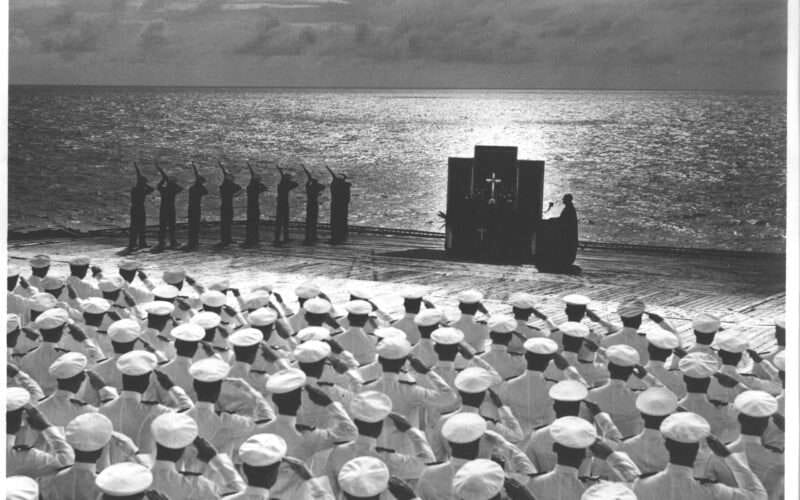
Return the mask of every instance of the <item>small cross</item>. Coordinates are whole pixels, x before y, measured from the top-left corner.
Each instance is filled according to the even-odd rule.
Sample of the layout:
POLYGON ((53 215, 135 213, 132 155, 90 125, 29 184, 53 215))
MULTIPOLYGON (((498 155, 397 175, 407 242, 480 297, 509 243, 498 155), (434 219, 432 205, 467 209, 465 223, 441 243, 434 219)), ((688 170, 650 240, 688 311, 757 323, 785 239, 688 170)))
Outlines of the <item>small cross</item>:
POLYGON ((489 178, 485 179, 486 182, 491 184, 491 199, 494 199, 495 195, 495 185, 502 182, 502 180, 497 178, 495 172, 493 172, 491 178, 489 178))

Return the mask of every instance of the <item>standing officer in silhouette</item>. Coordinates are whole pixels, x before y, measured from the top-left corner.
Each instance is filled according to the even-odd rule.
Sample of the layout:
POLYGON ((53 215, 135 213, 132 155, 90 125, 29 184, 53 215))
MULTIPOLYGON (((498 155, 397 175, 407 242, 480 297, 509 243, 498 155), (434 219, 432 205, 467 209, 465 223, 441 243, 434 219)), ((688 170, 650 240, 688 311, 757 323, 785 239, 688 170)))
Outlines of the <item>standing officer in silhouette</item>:
POLYGON ((154 252, 160 252, 165 248, 167 235, 169 236, 170 244, 169 248, 178 248, 178 243, 175 235, 176 225, 176 216, 175 201, 177 194, 184 189, 177 182, 177 178, 167 176, 166 172, 156 163, 156 167, 161 174, 161 179, 157 187, 161 196, 159 223, 159 234, 158 232, 159 243, 151 250, 154 252))
POLYGON ((137 180, 135 185, 131 190, 130 226, 129 235, 129 244, 126 250, 128 252, 147 247, 146 238, 146 210, 145 203, 147 195, 155 191, 148 183, 147 177, 143 176, 137 164, 134 163, 137 176, 137 180))
POLYGON ((233 204, 233 198, 243 189, 239 185, 235 183, 233 174, 229 172, 218 161, 218 167, 222 170, 223 176, 223 180, 219 188, 221 201, 220 208, 220 240, 219 247, 224 247, 233 243, 232 236, 232 229, 234 213, 233 204))
POLYGON ((189 187, 188 222, 188 230, 187 243, 182 248, 182 250, 189 251, 197 249, 199 245, 199 238, 202 204, 202 197, 209 193, 204 184, 207 180, 200 175, 194 163, 191 164, 195 175, 195 182, 189 187))
POLYGON ((282 242, 289 242, 289 197, 290 191, 299 185, 294 180, 291 173, 286 173, 278 166, 276 166, 281 175, 281 179, 277 187, 277 208, 274 244, 278 245, 282 242))
POLYGON ((246 232, 246 238, 242 245, 244 247, 254 247, 259 245, 259 235, 260 213, 259 198, 261 194, 267 190, 267 186, 260 181, 260 177, 253 169, 249 162, 247 165, 251 175, 251 179, 246 189, 247 193, 247 209, 246 232))
POLYGON ((332 181, 330 186, 331 192, 331 238, 330 243, 335 244, 346 241, 348 233, 348 208, 350 197, 351 183, 347 181, 347 175, 337 176, 327 165, 326 167, 332 176, 332 181))
POLYGON ((303 167, 308 179, 305 186, 307 198, 307 204, 305 230, 305 237, 304 244, 308 245, 313 244, 317 241, 317 228, 319 212, 319 196, 325 188, 324 185, 314 178, 305 166, 303 167))

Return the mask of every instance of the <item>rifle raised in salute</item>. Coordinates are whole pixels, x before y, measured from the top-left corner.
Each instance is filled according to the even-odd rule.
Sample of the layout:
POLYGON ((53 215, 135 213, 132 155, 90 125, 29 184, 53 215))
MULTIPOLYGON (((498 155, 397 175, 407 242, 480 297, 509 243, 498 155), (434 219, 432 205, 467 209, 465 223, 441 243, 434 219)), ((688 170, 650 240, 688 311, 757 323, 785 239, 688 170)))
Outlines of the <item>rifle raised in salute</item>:
POLYGON ((305 186, 307 198, 307 204, 305 228, 305 235, 304 244, 314 244, 317 240, 317 230, 319 211, 319 196, 326 187, 315 178, 304 164, 302 167, 307 176, 307 181, 305 186))
POLYGON ((279 171, 281 178, 277 188, 277 208, 274 244, 278 244, 289 241, 289 197, 290 191, 298 186, 290 172, 285 172, 277 163, 274 167, 279 171))
POLYGON ((243 189, 234 182, 234 176, 229 172, 225 168, 220 161, 216 161, 218 166, 222 172, 223 178, 219 188, 221 201, 220 208, 220 240, 219 247, 224 247, 232 243, 233 207, 233 197, 243 189))
POLYGON ((169 177, 156 159, 154 163, 161 176, 161 178, 157 187, 160 193, 161 197, 159 220, 159 243, 151 250, 154 252, 160 252, 165 248, 167 235, 169 235, 170 244, 170 248, 177 248, 178 244, 175 233, 176 229, 176 217, 175 200, 178 193, 182 191, 182 187, 178 185, 177 180, 173 177, 169 177))
POLYGON ((242 245, 244 247, 253 247, 259 244, 260 205, 259 198, 261 193, 266 191, 267 187, 260 181, 260 176, 253 168, 249 162, 246 163, 251 175, 250 181, 247 187, 247 210, 246 233, 246 238, 242 245))

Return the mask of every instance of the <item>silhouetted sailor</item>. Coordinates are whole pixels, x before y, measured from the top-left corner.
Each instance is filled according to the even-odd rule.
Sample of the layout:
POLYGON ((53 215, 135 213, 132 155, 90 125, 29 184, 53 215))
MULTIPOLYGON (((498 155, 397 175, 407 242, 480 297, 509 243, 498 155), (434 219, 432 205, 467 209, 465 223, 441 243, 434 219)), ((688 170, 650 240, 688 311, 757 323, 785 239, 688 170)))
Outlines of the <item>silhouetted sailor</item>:
POLYGON ((340 243, 346 241, 348 234, 348 207, 350 200, 351 183, 346 180, 347 176, 343 174, 338 177, 327 165, 326 167, 332 176, 332 181, 330 186, 331 192, 331 243, 340 243))
POLYGON ((137 164, 134 163, 137 175, 137 180, 136 184, 131 190, 130 228, 129 233, 129 242, 128 249, 133 250, 147 247, 145 230, 146 228, 146 212, 145 203, 147 195, 155 191, 148 183, 147 178, 142 175, 137 164))
POLYGON ((294 180, 291 173, 286 173, 279 167, 277 167, 281 175, 281 179, 277 187, 277 208, 274 243, 278 244, 289 241, 289 197, 290 191, 299 185, 294 180))
POLYGON ((159 221, 159 234, 158 232, 159 243, 152 249, 155 251, 160 251, 164 249, 166 245, 166 239, 168 235, 170 244, 169 248, 175 248, 179 245, 175 237, 176 219, 175 199, 178 193, 184 189, 177 182, 177 178, 167 176, 166 172, 156 163, 156 167, 161 174, 161 179, 157 187, 161 195, 161 199, 159 221))
POLYGON ((199 245, 199 236, 202 205, 202 197, 209 193, 204 184, 206 180, 198 171, 196 166, 192 162, 192 166, 195 176, 195 182, 189 187, 188 222, 188 230, 187 243, 181 248, 184 250, 195 250, 199 245))
POLYGON ((267 187, 261 181, 259 176, 248 163, 248 167, 251 174, 251 178, 247 188, 247 209, 246 232, 246 239, 241 246, 256 246, 259 242, 259 229, 260 217, 259 198, 261 193, 266 191, 267 187))
POLYGON ((306 189, 307 203, 304 244, 314 244, 317 240, 317 228, 319 213, 319 196, 325 188, 323 184, 313 177, 309 171, 304 166, 303 168, 308 178, 305 187, 306 189))
POLYGON ((229 172, 219 163, 218 164, 223 173, 223 180, 219 188, 221 201, 220 210, 220 229, 221 237, 219 245, 223 247, 232 243, 233 207, 233 198, 243 189, 239 185, 235 183, 233 174, 229 172))
POLYGON ((571 266, 574 262, 577 256, 578 240, 578 235, 577 216, 575 208, 572 202, 573 198, 571 194, 565 194, 562 199, 564 204, 564 208, 559 218, 562 225, 564 248, 564 266, 571 266))

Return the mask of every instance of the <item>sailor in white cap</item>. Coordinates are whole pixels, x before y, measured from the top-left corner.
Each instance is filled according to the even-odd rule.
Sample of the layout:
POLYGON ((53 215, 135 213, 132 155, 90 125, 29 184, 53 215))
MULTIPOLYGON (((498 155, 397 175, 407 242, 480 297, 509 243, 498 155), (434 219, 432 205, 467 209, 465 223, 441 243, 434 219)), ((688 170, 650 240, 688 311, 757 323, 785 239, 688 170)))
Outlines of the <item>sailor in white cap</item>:
MULTIPOLYGON (((600 386, 606 383, 609 377, 607 366, 595 358, 595 353, 588 349, 592 355, 591 360, 583 359, 581 353, 587 350, 586 346, 591 345, 596 350, 597 343, 590 338, 591 334, 589 327, 582 323, 569 321, 557 326, 563 348, 562 356, 570 366, 574 367, 582 379, 590 388, 600 386)), ((552 363, 545 372, 546 378, 557 381, 572 377, 565 368, 552 363)))
POLYGON ((111 353, 113 349, 107 334, 107 328, 113 320, 109 312, 111 305, 108 300, 98 297, 91 297, 80 302, 83 322, 83 328, 88 337, 92 339, 104 353, 111 353))
POLYGON ((103 495, 97 500, 111 500, 116 498, 128 500, 145 500, 145 494, 151 487, 153 480, 153 475, 147 467, 138 463, 130 462, 122 462, 110 466, 97 475, 95 483, 103 495))
POLYGON ((141 304, 152 301, 154 297, 152 292, 155 287, 154 283, 150 280, 146 273, 141 269, 141 265, 137 262, 129 259, 126 259, 119 262, 118 267, 118 273, 125 281, 125 289, 138 304, 141 304), (137 276, 142 284, 133 283, 137 276))
POLYGON ((6 316, 7 351, 7 361, 11 361, 16 363, 17 359, 22 357, 27 352, 31 350, 37 346, 36 341, 39 337, 37 333, 29 328, 23 333, 20 318, 17 314, 9 313, 6 316), (21 342, 25 340, 28 342, 21 342))
POLYGON ((461 312, 460 318, 454 323, 451 326, 460 330, 464 333, 465 341, 479 354, 484 352, 489 336, 489 332, 487 326, 483 323, 476 321, 475 316, 479 310, 485 313, 485 308, 482 303, 483 298, 483 294, 476 290, 470 289, 459 293, 456 297, 459 303, 458 307, 461 312))
MULTIPOLYGON (((452 327, 439 327, 431 335, 431 339, 434 343, 434 351, 437 355, 438 360, 432 369, 438 374, 450 385, 453 386, 455 378, 458 372, 468 367, 477 367, 488 371, 494 379, 493 386, 500 384, 503 379, 494 367, 474 352, 474 348, 465 341, 465 335, 459 329, 452 327)), ((451 411, 446 407, 442 407, 441 411, 451 411)))
POLYGON ((35 401, 39 401, 45 398, 45 396, 39 384, 28 374, 20 370, 18 366, 13 361, 7 361, 7 375, 6 379, 8 388, 14 387, 23 388, 29 393, 31 400, 35 401))
POLYGON ((245 486, 243 481, 234 468, 230 458, 218 452, 214 446, 198 434, 198 425, 190 415, 171 412, 156 417, 150 425, 152 434, 156 443, 156 454, 152 469, 153 479, 153 487, 171 500, 189 500, 205 498, 216 498, 222 495, 243 490, 245 486), (206 475, 179 472, 177 465, 190 445, 196 451, 196 455, 201 462, 207 463, 211 470, 224 479, 225 484, 218 484, 206 475))
POLYGON ((419 413, 421 408, 439 408, 454 404, 457 400, 457 396, 453 388, 449 386, 445 380, 417 359, 410 355, 412 348, 406 339, 395 337, 389 337, 382 340, 377 346, 378 362, 381 368, 381 375, 377 380, 365 382, 364 388, 385 393, 392 399, 393 407, 396 412, 407 417, 413 426, 420 427, 420 417, 419 413), (401 378, 401 371, 407 360, 415 373, 414 378, 427 379, 426 387, 411 380, 401 378))
POLYGON ((270 302, 270 292, 263 289, 257 289, 250 292, 241 299, 240 306, 242 310, 249 314, 251 312, 257 309, 267 307, 270 302))
POLYGON ((687 352, 702 352, 716 356, 716 352, 712 345, 713 344, 717 333, 721 327, 721 320, 716 316, 709 313, 702 313, 693 319, 692 326, 695 338, 695 344, 687 352))
POLYGON ((515 320, 509 316, 497 315, 493 315, 489 317, 487 324, 491 343, 489 349, 478 357, 489 364, 497 371, 504 381, 522 374, 525 370, 526 364, 522 355, 510 352, 509 347, 510 343, 513 338, 519 339, 516 329, 517 324, 515 320))
MULTIPOLYGON (((684 354, 686 352, 681 350, 681 342, 680 337, 666 330, 651 330, 646 333, 647 347, 649 359, 643 367, 665 386, 671 390, 679 399, 685 395, 686 391, 682 375, 677 365, 673 367, 667 366, 667 360, 672 356, 674 351, 684 354)), ((640 379, 634 377, 629 379, 629 387, 635 391, 641 391, 646 389, 647 385, 640 379)), ((676 354, 675 359, 679 359, 676 354)))
MULTIPOLYGON (((274 307, 269 307, 261 307, 251 311, 246 318, 250 327, 254 328, 261 332, 263 341, 274 351, 281 351, 287 355, 293 350, 294 343, 291 339, 291 335, 300 332, 294 332, 283 317, 279 316, 274 307)), ((275 371, 273 364, 265 359, 257 358, 254 362, 255 369, 262 371, 271 373, 275 371)), ((331 331, 323 327, 319 327, 324 329, 327 337, 331 331)))
POLYGON ((308 282, 300 285, 295 288, 294 292, 296 296, 300 310, 289 318, 289 323, 292 328, 293 332, 297 332, 308 325, 308 324, 305 318, 304 307, 305 302, 308 300, 319 296, 321 292, 320 288, 316 284, 308 282))
POLYGON ((453 497, 459 500, 490 500, 498 497, 503 490, 506 478, 502 467, 492 460, 484 459, 477 459, 467 462, 461 466, 453 477, 452 485, 453 497))
POLYGON ((221 317, 216 313, 208 311, 200 311, 191 318, 190 322, 199 325, 205 330, 204 343, 209 344, 218 355, 227 362, 231 361, 233 355, 226 341, 227 331, 221 328, 221 317))
MULTIPOLYGON (((422 362, 427 366, 432 366, 438 361, 438 357, 434 349, 434 343, 431 337, 432 333, 437 329, 444 320, 444 314, 439 308, 427 308, 422 310, 413 317, 413 320, 418 338, 417 342, 413 344, 411 354, 422 362)), ((405 329, 406 332, 408 340, 408 333, 405 329)))
MULTIPOLYGON (((28 476, 19 475, 15 476, 7 476, 5 482, 6 500, 37 500, 40 498, 39 493, 39 486, 35 479, 28 476)), ((43 497, 47 499, 52 497, 43 497)))
POLYGON ((602 481, 593 485, 586 489, 579 500, 637 500, 636 495, 630 487, 622 483, 609 481, 602 481))
POLYGON ((776 448, 764 443, 762 437, 766 431, 772 418, 778 411, 778 403, 775 397, 766 392, 757 390, 748 390, 737 395, 734 402, 734 407, 737 411, 741 434, 739 438, 727 446, 732 453, 743 454, 746 459, 746 463, 761 481, 767 491, 770 498, 778 498, 782 493, 784 469, 784 454, 782 449, 776 448))
POLYGON ((337 479, 345 500, 381 498, 383 493, 387 491, 389 486, 390 474, 388 467, 379 458, 368 456, 354 458, 346 463, 338 473, 337 479))
POLYGON ((31 258, 29 262, 32 271, 32 275, 26 280, 35 288, 44 291, 42 287, 42 281, 47 275, 50 269, 51 261, 50 256, 39 254, 31 258))
POLYGON ((113 276, 100 279, 97 287, 100 289, 102 297, 108 300, 112 304, 112 308, 121 315, 128 313, 127 309, 135 307, 136 303, 135 299, 129 294, 125 288, 126 282, 121 276, 113 276))
POLYGON ((350 414, 359 432, 358 437, 353 441, 335 446, 327 460, 326 473, 336 495, 339 491, 337 476, 338 472, 345 463, 354 458, 361 456, 372 456, 381 459, 387 466, 392 475, 413 484, 419 476, 426 463, 434 461, 433 453, 423 433, 409 424, 406 418, 392 411, 391 399, 386 395, 377 391, 364 391, 355 396, 349 406, 350 414))
POLYGON ((736 396, 746 389, 743 377, 739 374, 738 367, 741 363, 745 352, 750 348, 743 331, 730 329, 719 333, 716 337, 717 354, 721 362, 719 373, 726 374, 740 383, 733 387, 725 387, 717 380, 712 378, 707 393, 709 400, 724 403, 732 403, 736 396))
POLYGON ((630 377, 635 373, 643 380, 646 373, 639 363, 640 359, 637 350, 631 346, 623 344, 614 344, 604 350, 604 355, 608 361, 609 380, 604 385, 590 389, 587 399, 597 404, 600 408, 609 413, 624 438, 631 437, 641 431, 643 425, 638 411, 635 404, 636 397, 627 384, 630 377))
POLYGON ((73 306, 75 305, 78 297, 76 292, 67 285, 65 279, 59 275, 49 275, 41 280, 41 290, 50 294, 59 301, 73 306))
POLYGON ((176 323, 173 319, 173 314, 175 310, 174 304, 163 301, 153 301, 141 305, 140 307, 147 315, 147 322, 143 329, 142 336, 145 339, 158 350, 163 353, 166 358, 171 359, 175 356, 174 348, 171 343, 172 337, 170 332, 176 323))
MULTIPOLYGON (((372 311, 372 306, 367 302, 363 300, 353 300, 345 303, 345 308, 348 314, 347 319, 348 325, 343 333, 335 333, 333 338, 346 350, 352 353, 361 366, 371 363, 375 360, 376 352, 375 348, 376 340, 374 336, 368 335, 365 326, 372 311)), ((306 307, 317 299, 312 299, 306 303, 306 307)))
POLYGON ((717 357, 704 351, 694 351, 680 359, 679 368, 683 374, 687 393, 679 402, 680 406, 703 417, 711 426, 712 433, 717 436, 725 442, 733 441, 739 435, 735 412, 730 404, 721 402, 711 402, 708 397, 707 391, 713 376, 722 382, 728 379, 737 385, 737 381, 718 373, 720 365, 717 357))
POLYGON ((37 408, 31 405, 30 394, 24 389, 16 387, 6 389, 6 476, 25 475, 35 478, 53 474, 60 469, 73 463, 75 457, 72 449, 66 441, 60 430, 50 424, 37 408), (15 441, 16 436, 22 427, 24 416, 28 427, 40 433, 47 443, 47 451, 26 446, 17 447, 15 441))
POLYGON ((646 314, 663 329, 672 333, 674 330, 661 316, 654 313, 646 313, 644 301, 635 297, 624 300, 617 306, 617 313, 620 317, 623 325, 619 331, 603 337, 601 345, 605 347, 609 347, 613 345, 623 344, 631 346, 637 350, 642 364, 644 364, 649 360, 649 356, 647 348, 648 344, 644 334, 639 332, 642 323, 643 315, 646 314))
POLYGON ((649 475, 664 469, 668 463, 669 458, 667 452, 663 447, 663 437, 660 431, 660 426, 664 419, 676 411, 679 404, 675 394, 665 387, 651 387, 639 393, 636 399, 636 407, 641 414, 644 424, 643 430, 636 435, 623 441, 618 449, 627 453, 640 469, 644 475, 649 475))
MULTIPOLYGON (((764 358, 774 363, 774 359, 779 353, 784 352, 786 344, 786 336, 785 317, 778 317, 774 319, 774 336, 776 343, 776 351, 764 358)), ((755 376, 765 379, 770 380, 773 376, 759 364, 755 364, 752 371, 755 376)))
POLYGON ((692 412, 679 412, 671 415, 662 422, 660 429, 665 439, 665 446, 669 454, 669 463, 665 469, 649 477, 637 480, 633 487, 638 500, 690 499, 767 499, 766 491, 756 475, 718 439, 711 435, 709 423, 702 417, 692 412), (704 440, 715 454, 722 458, 733 474, 739 487, 727 486, 721 483, 701 482, 694 478, 693 468, 700 445, 704 440))
POLYGON ((228 304, 227 289, 223 291, 208 289, 199 296, 202 304, 202 310, 217 313, 221 319, 221 327, 230 333, 233 329, 248 323, 241 313, 228 304))
POLYGON ((98 287, 94 281, 101 273, 100 267, 92 266, 92 281, 85 279, 90 268, 90 261, 89 257, 83 256, 78 256, 70 259, 68 262, 70 269, 70 275, 66 280, 67 285, 71 286, 77 294, 79 298, 84 299, 91 297, 100 297, 101 293, 98 287))
POLYGON ((34 302, 32 298, 39 291, 33 287, 21 276, 18 268, 9 262, 7 270, 7 297, 6 301, 8 313, 14 313, 18 315, 23 323, 26 324, 31 320, 30 315, 30 310, 34 302))
POLYGON ((193 407, 193 402, 180 387, 176 386, 168 376, 155 370, 157 363, 156 356, 147 351, 133 350, 122 355, 116 360, 117 367, 122 376, 122 389, 118 397, 100 407, 100 412, 111 420, 116 430, 131 438, 144 453, 152 452, 153 443, 149 425, 152 420, 159 415, 173 410, 165 405, 152 401, 143 400, 143 395, 150 384, 151 375, 155 375, 159 385, 174 398, 178 409, 185 410, 193 407))
POLYGON ((535 308, 535 298, 530 293, 513 293, 509 298, 508 301, 512 308, 512 312, 516 325, 515 331, 521 335, 519 337, 515 336, 511 341, 509 345, 509 352, 524 355, 526 350, 523 346, 525 339, 547 336, 542 330, 528 324, 531 316, 535 308))
POLYGON ((171 360, 160 366, 159 370, 168 375, 175 384, 183 389, 193 400, 196 396, 193 385, 193 379, 189 373, 189 369, 193 362, 215 356, 215 352, 206 345, 200 345, 206 331, 199 325, 192 323, 185 323, 172 328, 170 334, 173 339, 172 348, 175 354, 171 360))
POLYGON ((401 330, 406 334, 406 337, 414 347, 420 341, 420 333, 417 322, 414 320, 420 312, 428 310, 428 308, 423 306, 423 290, 419 288, 415 288, 402 293, 403 300, 404 316, 396 321, 392 322, 392 326, 401 330))
MULTIPOLYGON (((269 500, 271 490, 281 475, 285 476, 284 461, 287 451, 286 442, 279 435, 262 433, 251 436, 242 443, 238 450, 238 457, 242 464, 242 472, 247 484, 245 490, 232 496, 225 497, 229 500, 269 500)), ((302 498, 292 496, 286 498, 302 498)))

